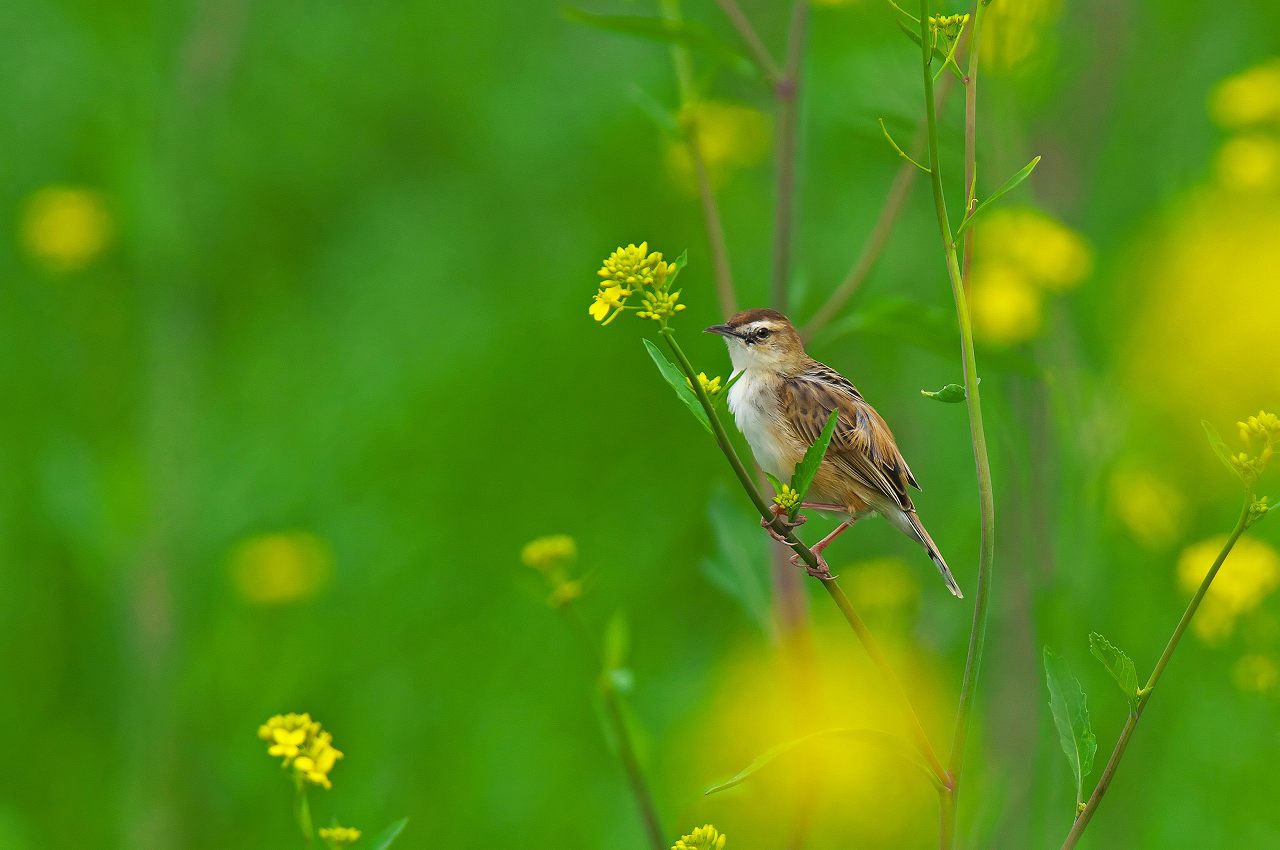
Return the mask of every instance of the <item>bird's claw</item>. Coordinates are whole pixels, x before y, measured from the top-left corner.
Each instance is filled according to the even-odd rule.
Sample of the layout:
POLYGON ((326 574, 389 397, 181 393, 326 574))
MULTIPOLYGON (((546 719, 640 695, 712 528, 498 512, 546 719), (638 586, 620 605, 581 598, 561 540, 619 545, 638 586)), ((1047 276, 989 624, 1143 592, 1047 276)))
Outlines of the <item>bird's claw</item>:
POLYGON ((790 564, 796 567, 805 569, 808 575, 824 581, 833 581, 836 577, 830 571, 827 563, 821 555, 815 552, 814 555, 817 561, 817 567, 811 566, 806 562, 802 558, 799 554, 793 555, 789 560, 790 564))
POLYGON ((782 509, 775 505, 773 509, 774 517, 771 519, 762 517, 760 524, 774 540, 792 548, 796 544, 788 540, 774 528, 775 524, 780 524, 788 530, 792 530, 807 522, 809 518, 800 514, 793 520, 784 518, 782 509))

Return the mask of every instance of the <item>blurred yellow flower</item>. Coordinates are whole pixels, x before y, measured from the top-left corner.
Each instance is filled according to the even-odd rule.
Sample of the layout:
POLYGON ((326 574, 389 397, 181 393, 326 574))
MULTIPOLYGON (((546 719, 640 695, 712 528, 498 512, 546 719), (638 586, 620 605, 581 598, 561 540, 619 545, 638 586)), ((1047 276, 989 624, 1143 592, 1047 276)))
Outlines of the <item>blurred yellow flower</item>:
POLYGON ((1272 190, 1280 186, 1280 143, 1275 138, 1259 133, 1248 133, 1228 139, 1218 151, 1215 161, 1215 172, 1219 183, 1227 189, 1244 192, 1272 190))
MULTIPOLYGON (((713 187, 721 187, 734 171, 754 166, 764 160, 770 148, 771 130, 769 117, 758 110, 744 106, 720 101, 704 100, 684 107, 678 117, 682 125, 695 134, 713 187)), ((667 141, 666 160, 669 173, 676 184, 690 194, 696 194, 698 190, 696 176, 687 145, 681 139, 667 141)))
POLYGON ((335 826, 333 827, 323 827, 318 830, 319 837, 333 848, 345 847, 356 843, 360 838, 362 834, 360 830, 349 827, 335 826))
POLYGON ((865 612, 881 612, 902 611, 908 609, 918 600, 920 593, 919 573, 898 558, 886 557, 858 562, 841 571, 842 583, 856 608, 865 612))
MULTIPOLYGON (((1207 642, 1216 642, 1230 635, 1239 616, 1254 610, 1280 583, 1280 555, 1265 542, 1246 536, 1239 540, 1207 592, 1191 626, 1199 637, 1207 642)), ((1198 587, 1226 541, 1226 536, 1222 535, 1188 546, 1180 556, 1177 569, 1179 585, 1185 590, 1192 592, 1198 587)))
POLYGON ((1019 2, 994 2, 986 9, 982 37, 982 64, 988 71, 1000 72, 1015 70, 1047 45, 1043 35, 1056 21, 1060 12, 1061 0, 1019 0, 1019 2))
POLYGON ((576 542, 572 536, 561 534, 539 537, 529 542, 522 548, 521 559, 526 566, 542 572, 546 572, 557 566, 572 561, 577 555, 576 542))
POLYGON ((548 597, 547 602, 552 608, 562 608, 581 598, 585 590, 583 582, 579 580, 565 580, 556 583, 548 597))
POLYGON ((996 261, 983 261, 979 260, 973 271, 971 314, 975 333, 981 340, 1001 345, 1010 345, 1025 341, 1035 336, 1041 327, 1042 319, 1041 295, 1030 282, 1027 276, 1012 266, 996 261))
POLYGON ((103 197, 95 191, 74 187, 52 186, 37 191, 28 201, 22 224, 23 243, 30 254, 55 271, 70 272, 85 268, 106 248, 111 238, 112 222, 103 197))
POLYGON ((1185 524, 1186 501, 1181 492, 1162 477, 1152 472, 1135 469, 1120 469, 1111 475, 1109 483, 1111 509, 1130 534, 1150 548, 1158 547, 1174 541, 1185 524))
POLYGON ((1049 215, 1028 207, 999 208, 978 221, 976 233, 976 261, 980 264, 990 259, 1009 264, 1025 274, 1030 282, 1048 291, 1058 292, 1075 287, 1092 272, 1092 251, 1080 235, 1049 215))
POLYGON ((1229 77, 1220 82, 1211 94, 1209 104, 1210 114, 1222 126, 1231 130, 1267 122, 1280 122, 1280 59, 1273 59, 1229 77))
POLYGON ((1263 693, 1275 689, 1280 680, 1280 673, 1275 662, 1266 656, 1254 654, 1241 657, 1233 667, 1233 677, 1238 688, 1242 690, 1263 693))
POLYGON ((307 781, 328 789, 332 787, 331 782, 328 776, 338 759, 342 758, 345 754, 332 746, 332 737, 328 732, 320 731, 309 739, 303 753, 294 758, 292 765, 297 774, 307 781))
POLYGON ((713 826, 708 824, 697 828, 692 833, 683 836, 672 846, 671 850, 723 850, 726 845, 726 837, 713 826))
POLYGON ((313 534, 302 531, 290 531, 250 537, 236 546, 230 557, 230 571, 233 582, 243 598, 254 604, 281 604, 313 597, 331 578, 333 557, 327 544, 313 534))
POLYGON ((312 721, 308 713, 291 713, 272 717, 258 729, 258 736, 269 743, 268 755, 284 758, 286 765, 296 758, 308 738, 320 731, 320 725, 312 721))

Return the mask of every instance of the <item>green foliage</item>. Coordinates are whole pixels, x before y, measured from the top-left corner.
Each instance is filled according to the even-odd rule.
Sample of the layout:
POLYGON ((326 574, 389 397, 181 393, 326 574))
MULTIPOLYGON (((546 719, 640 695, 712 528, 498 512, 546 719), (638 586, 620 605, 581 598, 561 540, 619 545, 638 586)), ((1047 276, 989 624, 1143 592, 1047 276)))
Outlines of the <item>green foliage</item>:
POLYGON ((687 21, 677 21, 647 16, 598 14, 567 6, 562 12, 567 19, 603 31, 685 46, 692 50, 699 51, 721 62, 745 76, 755 76, 757 70, 755 64, 731 43, 715 35, 699 24, 687 21))
POLYGON ((793 473, 791 486, 799 495, 799 500, 803 502, 821 465, 831 441, 838 421, 838 410, 832 410, 820 434, 813 444, 809 446, 793 473))
POLYGON ((696 394, 679 368, 671 362, 661 350, 648 339, 643 340, 647 351, 664 379, 689 411, 701 424, 708 434, 712 434, 712 428, 706 412, 696 394))
POLYGON ((716 552, 701 561, 701 572, 718 588, 740 605, 751 621, 765 634, 773 634, 767 538, 763 533, 752 533, 752 528, 758 524, 758 515, 748 510, 746 501, 721 485, 715 489, 707 506, 707 515, 716 552))
POLYGON ((1131 711, 1136 710, 1138 703, 1139 682, 1134 664, 1130 658, 1099 633, 1094 632, 1089 635, 1090 651, 1103 665, 1114 679, 1128 702, 1131 711))
POLYGON ((963 385, 954 383, 950 383, 935 391, 920 390, 921 395, 939 402, 948 403, 960 403, 964 402, 967 396, 966 391, 963 385))
POLYGON ((1037 155, 1030 162, 1011 177, 988 197, 979 203, 975 209, 963 219, 955 232, 956 240, 969 227, 980 214, 1027 179, 1042 159, 1037 155))
POLYGON ((406 828, 409 818, 405 817, 391 824, 369 842, 369 850, 385 850, 390 847, 406 828))
POLYGON ((1062 658, 1046 647, 1043 656, 1052 715, 1059 737, 1060 746, 1071 768, 1075 783, 1077 806, 1083 799, 1083 780, 1091 772, 1097 748, 1096 736, 1091 727, 1085 694, 1079 682, 1070 672, 1062 658))
POLYGON ((1223 440, 1214 426, 1206 420, 1200 420, 1212 450, 1226 469, 1235 477, 1243 483, 1247 483, 1241 469, 1231 461, 1232 453, 1223 440))

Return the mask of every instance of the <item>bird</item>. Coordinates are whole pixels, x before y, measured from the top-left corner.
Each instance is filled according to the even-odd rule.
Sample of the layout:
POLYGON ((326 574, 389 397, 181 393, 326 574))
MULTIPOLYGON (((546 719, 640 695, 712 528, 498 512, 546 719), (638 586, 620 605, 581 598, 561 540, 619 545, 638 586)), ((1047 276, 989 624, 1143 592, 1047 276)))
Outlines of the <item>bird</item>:
MULTIPOLYGON (((831 533, 810 548, 818 560, 819 568, 808 567, 810 573, 825 580, 833 578, 821 554, 832 541, 863 517, 878 514, 924 549, 954 596, 964 598, 956 579, 919 517, 907 488, 921 489, 885 421, 845 376, 807 355, 801 337, 787 317, 774 309, 758 308, 737 313, 725 323, 704 329, 724 338, 737 377, 728 390, 727 405, 762 470, 785 482, 810 446, 815 443, 833 411, 839 412, 833 436, 808 493, 803 507, 848 515, 831 533)), ((800 566, 798 555, 791 561, 800 566)), ((770 519, 761 521, 769 529, 770 519)))

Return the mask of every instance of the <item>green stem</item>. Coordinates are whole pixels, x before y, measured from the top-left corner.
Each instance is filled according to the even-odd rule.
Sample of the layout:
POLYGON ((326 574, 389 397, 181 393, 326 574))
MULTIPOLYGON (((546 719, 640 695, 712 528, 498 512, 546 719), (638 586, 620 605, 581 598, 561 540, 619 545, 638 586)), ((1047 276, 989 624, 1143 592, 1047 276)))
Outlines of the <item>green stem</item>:
POLYGON ((787 310, 788 281, 795 220, 795 195, 798 149, 799 124, 798 107, 802 61, 804 54, 810 0, 795 0, 789 29, 786 64, 782 78, 776 82, 774 88, 777 105, 777 143, 775 203, 770 295, 771 306, 783 313, 787 310))
POLYGON ((1108 762, 1084 808, 1077 816, 1072 828, 1062 846, 1062 850, 1068 850, 1075 847, 1109 787, 1130 740, 1158 682, 1205 595, 1221 567, 1248 525, 1252 494, 1246 500, 1239 520, 1190 601, 1139 697, 1137 705, 1128 718, 1108 762))
POLYGON ((314 846, 314 831, 305 782, 299 774, 295 779, 296 788, 295 805, 295 815, 299 828, 307 842, 308 847, 314 846))
MULTIPOLYGON (((921 0, 922 71, 927 124, 930 176, 940 234, 959 327, 968 416, 975 463, 980 515, 980 541, 977 586, 971 629, 953 736, 949 768, 952 797, 958 798, 972 712, 985 644, 995 539, 995 514, 991 472, 985 434, 971 320, 963 276, 960 268, 948 215, 940 165, 938 134, 929 28, 929 0, 921 0)), ((971 34, 969 83, 976 76, 980 34, 984 4, 979 0, 975 12, 971 34)), ((957 798, 944 807, 939 846, 946 848, 954 845, 957 798)))
MULTIPOLYGON (((811 550, 795 536, 793 528, 773 512, 770 505, 756 487, 751 475, 733 446, 715 408, 697 378, 697 374, 669 327, 664 327, 661 333, 693 388, 711 424, 714 438, 725 456, 744 490, 763 519, 768 520, 772 529, 786 539, 787 543, 806 564, 817 571, 821 563, 811 550)), ((950 787, 950 781, 899 678, 891 667, 874 637, 834 578, 821 581, 822 586, 838 607, 860 641, 885 682, 893 692, 903 710, 913 742, 940 784, 950 787)))
POLYGON ((667 850, 667 845, 652 794, 639 761, 625 716, 620 695, 604 666, 604 654, 596 644, 587 625, 571 602, 563 609, 583 644, 591 655, 599 672, 601 693, 607 720, 611 728, 617 745, 618 755, 645 828, 649 842, 655 850, 667 850))

